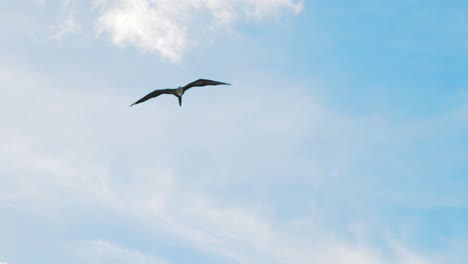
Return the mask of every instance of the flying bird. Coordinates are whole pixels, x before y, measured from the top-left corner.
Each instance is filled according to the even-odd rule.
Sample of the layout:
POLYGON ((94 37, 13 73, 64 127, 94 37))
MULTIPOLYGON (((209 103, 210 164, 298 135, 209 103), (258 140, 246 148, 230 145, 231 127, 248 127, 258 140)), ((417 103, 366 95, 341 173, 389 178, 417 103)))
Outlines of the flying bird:
POLYGON ((159 89, 152 92, 148 94, 131 105, 130 107, 134 105, 139 104, 148 100, 152 98, 154 98, 163 94, 171 94, 177 97, 179 102, 180 108, 182 105, 182 95, 189 89, 193 87, 199 86, 218 85, 231 85, 227 83, 210 80, 204 79, 199 79, 184 86, 173 89, 159 89))

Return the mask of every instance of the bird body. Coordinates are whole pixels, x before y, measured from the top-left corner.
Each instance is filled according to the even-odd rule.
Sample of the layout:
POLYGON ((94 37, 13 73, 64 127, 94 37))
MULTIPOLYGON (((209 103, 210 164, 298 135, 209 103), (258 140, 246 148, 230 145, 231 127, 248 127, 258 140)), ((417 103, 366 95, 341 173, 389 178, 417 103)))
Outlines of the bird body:
POLYGON ((176 90, 176 95, 178 96, 182 96, 184 92, 184 91, 183 87, 178 87, 176 90))
POLYGON ((184 86, 173 89, 159 89, 152 92, 148 94, 131 105, 131 106, 144 102, 148 100, 156 97, 163 94, 171 94, 177 97, 179 102, 179 105, 182 106, 182 95, 189 89, 196 86, 218 85, 231 85, 227 83, 210 80, 204 79, 199 79, 184 86))

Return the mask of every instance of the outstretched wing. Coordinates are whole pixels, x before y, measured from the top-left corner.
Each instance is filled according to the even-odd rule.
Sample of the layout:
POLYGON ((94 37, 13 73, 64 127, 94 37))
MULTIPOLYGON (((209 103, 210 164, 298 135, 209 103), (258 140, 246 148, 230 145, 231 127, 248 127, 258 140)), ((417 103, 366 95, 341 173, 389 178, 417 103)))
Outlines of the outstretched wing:
POLYGON ((150 99, 158 96, 164 94, 171 94, 175 95, 175 89, 158 89, 148 94, 131 105, 130 107, 137 104, 144 102, 150 99))
POLYGON ((216 85, 231 85, 227 83, 210 80, 204 79, 200 79, 190 83, 183 87, 184 91, 184 92, 193 87, 198 86, 216 85))

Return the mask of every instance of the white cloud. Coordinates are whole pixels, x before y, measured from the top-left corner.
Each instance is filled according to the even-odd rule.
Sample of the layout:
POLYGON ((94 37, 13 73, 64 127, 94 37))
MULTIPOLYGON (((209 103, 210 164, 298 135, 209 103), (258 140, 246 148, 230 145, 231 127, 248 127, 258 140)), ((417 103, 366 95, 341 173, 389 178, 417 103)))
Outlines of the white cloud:
POLYGON ((164 57, 175 62, 180 61, 185 50, 195 41, 200 41, 202 36, 207 34, 208 29, 219 29, 223 30, 230 26, 238 20, 252 17, 258 19, 264 18, 288 10, 298 14, 302 9, 303 2, 292 0, 183 0, 93 0, 100 13, 97 22, 97 32, 110 34, 112 42, 118 45, 133 45, 143 50, 160 53, 164 57))
POLYGON ((54 39, 60 40, 65 36, 72 33, 94 34, 99 37, 108 38, 117 46, 131 46, 146 52, 158 54, 162 57, 172 62, 179 62, 186 51, 209 40, 216 39, 216 35, 225 31, 231 31, 238 22, 254 22, 260 20, 266 20, 281 15, 297 15, 303 10, 303 0, 75 0, 65 0, 57 1, 35 0, 36 4, 51 10, 58 10, 53 21, 49 21, 51 16, 40 19, 31 15, 26 18, 35 22, 35 28, 28 24, 28 30, 43 32, 46 27, 54 39))

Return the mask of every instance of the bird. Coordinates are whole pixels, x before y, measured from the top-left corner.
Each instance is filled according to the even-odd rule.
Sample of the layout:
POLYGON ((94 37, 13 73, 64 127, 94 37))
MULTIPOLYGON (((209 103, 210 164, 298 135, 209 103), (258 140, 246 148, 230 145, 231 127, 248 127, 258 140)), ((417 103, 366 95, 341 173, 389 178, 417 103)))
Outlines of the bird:
POLYGON ((199 86, 218 85, 230 85, 232 84, 222 82, 205 79, 199 79, 197 80, 192 82, 182 87, 178 86, 180 87, 173 89, 158 89, 148 94, 137 101, 131 105, 129 106, 131 107, 134 105, 142 103, 152 98, 154 98, 163 94, 171 94, 177 97, 178 99, 179 105, 181 108, 182 104, 182 95, 189 89, 193 87, 199 86))

